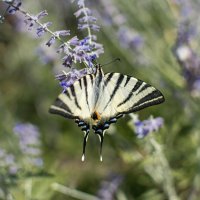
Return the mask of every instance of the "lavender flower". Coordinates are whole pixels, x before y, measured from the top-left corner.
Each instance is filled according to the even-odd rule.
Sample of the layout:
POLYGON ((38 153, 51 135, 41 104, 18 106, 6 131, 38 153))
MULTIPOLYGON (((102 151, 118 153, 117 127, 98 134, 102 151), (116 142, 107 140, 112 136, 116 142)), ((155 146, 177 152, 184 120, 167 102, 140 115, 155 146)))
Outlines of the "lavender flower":
POLYGON ((52 25, 52 22, 48 22, 44 24, 42 24, 44 25, 37 28, 37 33, 38 37, 40 37, 48 30, 46 30, 48 26, 52 25))
POLYGON ((54 32, 54 35, 52 36, 51 37, 47 43, 45 44, 49 47, 55 42, 56 38, 62 36, 66 36, 70 35, 70 31, 68 30, 60 30, 62 31, 58 31, 54 32))
POLYGON ((63 89, 63 93, 65 92, 67 88, 71 86, 74 82, 86 75, 88 72, 89 71, 85 68, 80 70, 78 70, 74 68, 69 72, 67 74, 64 70, 63 73, 64 74, 60 74, 56 76, 56 79, 60 81, 60 85, 63 89))
POLYGON ((26 159, 27 163, 29 163, 31 166, 40 167, 44 164, 43 163, 41 156, 40 158, 41 154, 40 145, 39 132, 37 127, 29 123, 23 124, 22 122, 21 124, 17 124, 14 128, 14 132, 19 139, 19 146, 22 153, 26 159))
POLYGON ((57 39, 62 43, 59 47, 57 51, 59 53, 64 53, 63 61, 63 65, 67 67, 71 68, 73 63, 85 63, 88 68, 93 67, 93 60, 99 57, 104 51, 102 45, 96 42, 96 35, 92 34, 92 31, 99 31, 99 27, 96 23, 96 18, 91 15, 91 10, 85 6, 84 0, 76 0, 79 10, 74 14, 78 19, 79 24, 78 25, 79 30, 87 30, 87 36, 80 40, 75 36, 65 42, 62 37, 71 35, 69 30, 54 31, 54 32, 49 29, 49 27, 52 23, 51 22, 41 23, 39 20, 47 15, 48 15, 47 11, 42 11, 36 15, 32 15, 20 8, 21 4, 17 0, 11 4, 7 1, 3 1, 10 5, 12 10, 21 12, 25 17, 25 22, 30 31, 36 24, 36 34, 40 37, 44 35, 47 31, 51 36, 46 43, 48 47, 52 46, 57 39))
POLYGON ((11 14, 15 14, 16 12, 16 10, 17 12, 22 4, 21 0, 14 0, 12 1, 8 0, 3 1, 7 3, 11 5, 13 5, 8 8, 8 13, 11 14))
POLYGON ((135 53, 134 61, 135 63, 135 61, 140 64, 144 65, 147 63, 146 60, 146 56, 144 56, 143 48, 144 46, 144 41, 145 41, 143 37, 138 31, 133 28, 130 28, 130 27, 127 22, 128 21, 123 13, 118 8, 116 3, 116 6, 113 0, 102 0, 99 2, 101 2, 104 8, 101 12, 101 16, 103 16, 103 20, 107 26, 112 26, 114 30, 112 34, 115 34, 118 39, 119 43, 122 48, 127 49, 130 54, 131 50, 134 55, 135 53))
POLYGON ((97 37, 93 35, 91 31, 99 31, 100 26, 96 25, 96 18, 92 16, 92 11, 91 13, 90 9, 85 6, 85 1, 83 0, 77 0, 77 3, 79 7, 79 10, 74 13, 74 14, 78 20, 79 24, 78 25, 78 29, 81 30, 86 30, 87 32, 87 37, 85 37, 82 41, 81 39, 79 43, 74 49, 75 53, 74 56, 74 60, 80 62, 85 62, 90 67, 92 67, 93 66, 91 58, 94 56, 97 58, 104 52, 103 47, 102 45, 95 42, 96 38, 97 37), (86 55, 85 53, 86 51, 86 55))
POLYGON ((138 50, 142 47, 144 42, 143 38, 139 34, 134 31, 129 29, 130 28, 125 27, 121 27, 118 32, 118 35, 121 46, 125 47, 123 48, 129 48, 127 49, 131 48, 133 50, 138 50))
POLYGON ((49 14, 47 12, 45 9, 44 11, 42 11, 35 16, 35 19, 39 20, 40 19, 41 19, 49 14))
POLYGON ((103 200, 113 200, 115 199, 115 195, 119 187, 123 180, 123 177, 119 175, 111 175, 108 179, 108 180, 102 182, 101 186, 98 192, 98 197, 103 200))
POLYGON ((43 27, 44 31, 47 31, 47 27, 52 24, 50 23, 52 22, 50 22, 43 24, 39 23, 39 20, 48 15, 47 11, 45 10, 43 11, 42 11, 36 15, 31 15, 27 13, 24 12, 25 11, 20 11, 22 12, 25 14, 26 18, 24 21, 29 28, 30 31, 32 27, 36 24, 40 25, 39 26, 37 29, 37 33, 39 29, 40 31, 41 29, 41 32, 43 27))
POLYGON ((143 138, 149 134, 149 133, 157 131, 163 126, 163 118, 159 117, 156 118, 150 117, 148 120, 140 121, 138 118, 136 114, 133 118, 134 128, 135 128, 135 132, 138 138, 143 138))
POLYGON ((196 36, 199 35, 200 31, 197 27, 198 21, 198 9, 200 6, 200 4, 195 4, 195 7, 192 2, 188 1, 180 0, 182 1, 179 1, 181 20, 180 19, 179 26, 177 36, 175 44, 173 48, 173 52, 176 58, 182 69, 184 78, 185 78, 187 85, 187 87, 192 96, 199 97, 200 95, 200 57, 195 51, 195 49, 192 45, 196 40, 196 36), (186 15, 184 12, 185 8, 189 14, 186 15))
POLYGON ((77 36, 75 36, 69 40, 68 43, 72 46, 77 46, 79 44, 79 40, 78 40, 77 36))
POLYGON ((5 169, 8 174, 12 175, 16 175, 19 168, 16 162, 16 160, 13 154, 7 153, 4 149, 0 148, 0 160, 1 160, 0 164, 0 168, 1 168, 5 169))

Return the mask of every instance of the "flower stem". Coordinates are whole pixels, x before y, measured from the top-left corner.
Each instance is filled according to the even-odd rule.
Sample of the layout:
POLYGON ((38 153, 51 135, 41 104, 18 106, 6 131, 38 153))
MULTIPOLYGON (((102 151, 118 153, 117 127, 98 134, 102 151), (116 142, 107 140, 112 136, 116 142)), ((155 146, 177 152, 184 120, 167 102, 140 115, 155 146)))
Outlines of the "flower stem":
POLYGON ((101 200, 95 196, 88 194, 84 192, 78 191, 79 190, 69 188, 63 185, 57 183, 53 183, 52 186, 53 190, 60 192, 64 194, 80 200, 101 200))
POLYGON ((155 150, 155 154, 157 158, 159 161, 159 163, 158 163, 162 169, 163 182, 162 184, 165 191, 167 195, 169 200, 179 200, 179 199, 176 193, 170 168, 169 164, 163 152, 162 147, 152 136, 149 141, 150 141, 150 143, 154 149, 155 150))
POLYGON ((27 12, 26 11, 22 9, 17 7, 14 5, 10 3, 6 2, 8 5, 14 8, 26 17, 30 18, 32 20, 41 27, 47 32, 53 36, 57 39, 62 43, 67 46, 71 51, 72 49, 69 43, 67 42, 66 42, 59 37, 59 35, 57 35, 47 27, 42 24, 39 20, 35 18, 27 12))
POLYGON ((25 200, 31 200, 32 198, 31 199, 32 193, 32 178, 31 178, 26 181, 25 182, 24 189, 25 187, 25 200))

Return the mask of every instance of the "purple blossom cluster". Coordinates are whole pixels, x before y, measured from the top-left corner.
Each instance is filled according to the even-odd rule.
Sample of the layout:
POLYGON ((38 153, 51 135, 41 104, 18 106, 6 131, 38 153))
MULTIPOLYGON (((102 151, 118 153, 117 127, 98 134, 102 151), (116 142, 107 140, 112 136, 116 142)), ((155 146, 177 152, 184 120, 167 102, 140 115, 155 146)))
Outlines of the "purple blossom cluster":
POLYGON ((109 26, 111 26, 117 30, 115 32, 118 39, 119 43, 122 48, 127 49, 133 51, 131 52, 137 55, 137 57, 133 59, 136 59, 140 63, 144 61, 144 56, 142 56, 142 51, 144 44, 144 39, 142 35, 136 30, 128 25, 126 17, 118 8, 116 4, 111 0, 103 0, 99 1, 101 2, 104 8, 102 16, 105 23, 109 26))
POLYGON ((60 81, 60 85, 63 89, 63 92, 65 92, 68 87, 73 84, 76 80, 81 78, 87 74, 88 74, 88 69, 86 68, 79 70, 78 70, 74 68, 69 72, 67 74, 64 70, 63 73, 56 76, 56 79, 60 81))
POLYGON ((190 92, 192 96, 199 97, 200 95, 200 54, 196 53, 195 49, 192 44, 194 43, 194 41, 198 40, 198 36, 200 32, 200 29, 198 29, 198 8, 200 8, 200 3, 193 5, 192 2, 183 0, 178 0, 180 1, 174 1, 179 5, 180 9, 180 21, 175 44, 173 48, 173 52, 178 62, 182 68, 184 77, 186 81, 188 89, 190 92))
MULTIPOLYGON (((84 63, 87 68, 93 68, 94 64, 93 65, 94 61, 98 56, 104 52, 102 44, 97 43, 97 36, 93 32, 99 31, 100 27, 96 23, 97 19, 93 16, 91 11, 85 4, 85 0, 75 0, 78 6, 78 10, 74 14, 78 21, 78 29, 81 31, 86 32, 86 36, 82 39, 80 39, 76 36, 71 36, 70 30, 65 30, 53 31, 48 28, 52 25, 52 22, 48 22, 42 23, 39 21, 43 18, 48 15, 46 10, 42 11, 35 15, 30 14, 22 9, 21 6, 22 5, 21 0, 4 0, 4 2, 8 4, 8 13, 13 15, 17 11, 24 15, 25 19, 24 21, 29 30, 35 29, 38 37, 40 37, 47 33, 51 35, 46 44, 49 48, 54 44, 56 40, 62 42, 57 49, 56 52, 64 55, 62 59, 63 66, 70 68, 71 71, 65 80, 66 85, 65 83, 64 87, 69 87, 76 80, 82 76, 83 71, 87 71, 85 69, 80 71, 71 69, 73 64, 80 63, 84 63)), ((59 77, 58 79, 60 80, 60 74, 55 78, 59 77)), ((63 86, 63 81, 61 81, 61 86, 63 86)))
POLYGON ((20 123, 22 124, 17 124, 13 129, 16 136, 18 137, 19 141, 19 146, 23 156, 25 158, 26 164, 30 165, 28 166, 38 167, 42 167, 43 165, 43 161, 41 157, 40 142, 40 135, 37 127, 29 123, 20 123))
POLYGON ((111 175, 108 179, 108 180, 102 182, 100 188, 98 192, 98 197, 103 200, 114 200, 115 198, 116 193, 123 180, 123 177, 119 175, 111 175))
POLYGON ((136 50, 136 51, 142 48, 144 41, 143 37, 134 31, 130 29, 129 28, 124 26, 125 27, 120 27, 118 31, 118 36, 120 43, 123 48, 129 49, 136 50))
POLYGON ((15 156, 13 154, 9 153, 7 153, 4 149, 0 148, 0 161, 1 159, 0 165, 0 169, 1 169, 5 170, 8 174, 12 175, 16 175, 17 172, 19 167, 18 166, 16 162, 15 156))
POLYGON ((156 132, 163 126, 163 118, 159 117, 155 118, 151 117, 149 119, 141 121, 142 120, 139 120, 137 115, 134 115, 133 120, 134 125, 135 133, 136 134, 138 138, 143 138, 149 134, 149 133, 156 132))

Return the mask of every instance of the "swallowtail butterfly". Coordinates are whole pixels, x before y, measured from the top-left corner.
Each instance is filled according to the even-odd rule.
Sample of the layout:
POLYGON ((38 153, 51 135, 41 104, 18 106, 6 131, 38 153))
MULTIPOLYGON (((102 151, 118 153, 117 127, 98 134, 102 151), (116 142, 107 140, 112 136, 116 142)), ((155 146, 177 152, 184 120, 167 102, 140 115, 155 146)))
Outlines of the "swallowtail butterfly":
POLYGON ((62 93, 58 97, 55 102, 50 108, 50 113, 57 114, 70 119, 74 119, 77 124, 81 129, 84 133, 83 147, 82 162, 85 158, 85 149, 90 129, 91 127, 94 131, 94 133, 98 135, 100 140, 100 159, 102 162, 102 148, 105 131, 109 128, 110 124, 115 123, 121 117, 126 114, 138 111, 144 108, 164 102, 164 97, 161 92, 150 85, 142 81, 130 76, 117 73, 108 73, 104 74, 101 65, 97 64, 95 67, 97 71, 93 74, 89 74, 84 76, 76 81, 62 93))

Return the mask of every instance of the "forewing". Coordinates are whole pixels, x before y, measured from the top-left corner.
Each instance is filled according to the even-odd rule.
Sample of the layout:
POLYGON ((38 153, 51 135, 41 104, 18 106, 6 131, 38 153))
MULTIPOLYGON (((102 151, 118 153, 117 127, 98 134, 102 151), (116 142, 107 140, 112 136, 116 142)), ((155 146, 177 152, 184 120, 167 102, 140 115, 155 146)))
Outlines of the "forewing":
POLYGON ((97 110, 100 114, 102 118, 101 128, 106 129, 110 123, 114 123, 120 117, 124 114, 135 112, 144 108, 164 102, 164 97, 160 91, 148 84, 142 81, 132 77, 118 73, 107 73, 104 77, 104 88, 102 92, 101 97, 97 103, 97 110))
POLYGON ((60 94, 53 105, 50 108, 50 113, 57 114, 63 116, 67 118, 76 119, 80 119, 86 121, 90 118, 90 114, 92 109, 92 102, 93 88, 94 76, 90 74, 91 75, 87 75, 82 78, 78 80, 72 85, 68 88, 67 88, 65 92, 60 94))
POLYGON ((72 85, 68 88, 67 88, 65 92, 60 94, 53 105, 50 108, 50 113, 57 114, 65 117, 71 119, 75 119, 75 121, 84 133, 83 148, 82 161, 84 161, 85 157, 85 149, 87 141, 90 128, 89 121, 90 123, 91 111, 94 106, 93 100, 94 80, 94 75, 89 74, 91 75, 87 75, 82 78, 78 80, 72 85))
POLYGON ((124 114, 138 111, 144 108, 164 102, 164 97, 160 91, 148 84, 142 81, 132 77, 131 76, 123 75, 119 73, 109 73, 105 75, 105 90, 108 90, 108 93, 110 93, 110 97, 109 97, 105 107, 103 109, 103 114, 108 115, 109 111, 110 111, 110 107, 114 108, 114 112, 109 115, 114 116, 117 114, 124 114))

